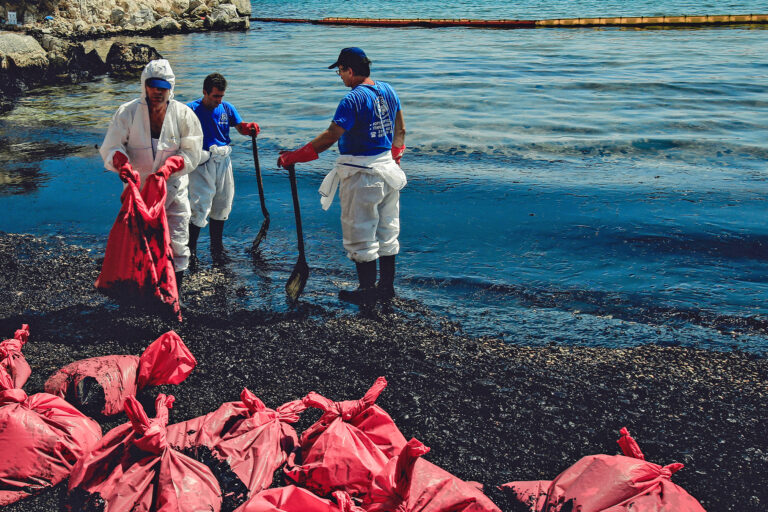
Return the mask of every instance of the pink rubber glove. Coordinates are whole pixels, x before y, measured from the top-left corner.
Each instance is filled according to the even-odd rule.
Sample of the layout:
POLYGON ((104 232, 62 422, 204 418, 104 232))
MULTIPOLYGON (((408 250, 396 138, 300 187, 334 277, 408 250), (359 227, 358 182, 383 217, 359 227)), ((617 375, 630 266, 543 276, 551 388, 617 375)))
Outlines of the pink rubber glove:
POLYGON ((257 135, 261 132, 258 124, 254 122, 243 122, 239 125, 241 133, 245 133, 253 135, 257 135))
POLYGON ((399 165, 402 157, 406 148, 405 145, 401 146, 395 146, 393 145, 391 149, 392 157, 397 164, 399 165))
POLYGON ((170 157, 166 159, 165 164, 160 167, 155 173, 155 174, 163 176, 166 180, 174 173, 183 170, 185 165, 183 157, 176 155, 170 157))
POLYGON ((278 167, 286 168, 291 165, 301 162, 307 162, 320 158, 310 142, 301 148, 293 151, 289 151, 281 152, 277 162, 278 167))

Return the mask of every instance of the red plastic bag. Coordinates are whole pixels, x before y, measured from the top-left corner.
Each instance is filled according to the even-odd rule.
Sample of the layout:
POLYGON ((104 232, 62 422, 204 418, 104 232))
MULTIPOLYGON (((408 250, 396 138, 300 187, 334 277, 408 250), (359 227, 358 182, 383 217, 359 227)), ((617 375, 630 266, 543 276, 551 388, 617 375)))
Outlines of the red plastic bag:
POLYGON ((6 505, 55 485, 68 476, 77 460, 85 455, 101 439, 101 427, 62 399, 46 393, 40 393, 29 396, 23 391, 15 387, 9 374, 0 366, 0 506, 6 505))
POLYGON ((622 428, 619 443, 625 455, 593 455, 584 457, 568 468, 550 482, 545 495, 532 502, 527 502, 518 490, 524 490, 526 482, 511 482, 502 486, 506 490, 510 490, 517 499, 529 504, 532 512, 557 512, 575 510, 586 512, 704 512, 703 507, 682 488, 671 482, 671 475, 684 466, 678 463, 662 466, 645 461, 642 453, 626 428, 622 428))
POLYGON ((388 462, 386 466, 374 477, 368 494, 364 497, 363 506, 367 512, 502 512, 481 490, 479 484, 464 481, 420 457, 430 449, 415 439, 411 439, 402 450, 400 454, 388 462))
POLYGON ((116 298, 143 301, 147 299, 164 309, 168 308, 181 319, 178 293, 173 264, 173 257, 165 208, 167 190, 165 178, 156 174, 149 175, 142 191, 139 190, 139 174, 134 172, 128 180, 121 197, 122 205, 109 236, 101 272, 95 284, 98 289, 116 298))
POLYGON ((309 489, 322 496, 329 496, 333 490, 343 490, 354 496, 359 496, 367 492, 372 478, 407 442, 389 415, 374 403, 387 384, 385 377, 379 377, 361 400, 334 402, 313 392, 303 399, 306 406, 322 409, 324 413, 319 420, 300 436, 301 465, 294 454, 290 457, 285 472, 288 481, 309 489))
POLYGON ((326 499, 319 497, 310 491, 296 486, 287 486, 265 490, 255 496, 234 511, 237 512, 366 512, 362 508, 355 506, 350 496, 342 491, 333 492, 333 500, 326 499))
POLYGON ((9 374, 13 380, 14 387, 20 389, 23 387, 31 374, 31 370, 21 350, 28 340, 29 334, 29 328, 28 324, 22 324, 22 328, 15 331, 14 338, 5 340, 0 343, 0 364, 9 374))
POLYGON ((156 400, 156 418, 150 420, 135 397, 127 397, 125 404, 125 410, 130 422, 116 428, 109 432, 95 448, 75 465, 69 480, 71 510, 86 511, 96 510, 144 512, 187 512, 208 511, 219 512, 221 508, 221 491, 215 478, 206 466, 170 448, 166 438, 166 427, 169 415, 168 410, 173 405, 174 397, 159 394, 156 400))
POLYGON ((298 437, 291 424, 297 422, 300 414, 307 408, 300 399, 286 403, 274 410, 268 408, 247 388, 241 392, 241 401, 225 403, 217 410, 207 415, 168 427, 167 434, 169 444, 209 466, 218 478, 227 501, 237 504, 271 486, 275 471, 281 467, 298 444, 298 437))
POLYGON ((101 413, 108 416, 122 412, 126 397, 135 395, 137 390, 151 385, 178 384, 185 380, 197 364, 196 360, 176 332, 168 331, 150 344, 140 357, 123 355, 102 356, 76 361, 60 369, 50 377, 45 384, 46 392, 62 397, 91 414, 101 413))

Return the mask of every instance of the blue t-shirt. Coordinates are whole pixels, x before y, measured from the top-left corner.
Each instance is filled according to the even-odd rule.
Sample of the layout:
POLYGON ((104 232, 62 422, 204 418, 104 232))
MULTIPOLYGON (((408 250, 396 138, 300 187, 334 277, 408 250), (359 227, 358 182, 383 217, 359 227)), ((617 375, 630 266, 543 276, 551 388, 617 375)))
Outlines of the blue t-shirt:
POLYGON ((370 156, 391 150, 394 132, 396 114, 400 109, 400 102, 398 96, 389 84, 377 81, 374 85, 361 84, 353 89, 342 99, 333 118, 333 122, 345 130, 338 143, 340 153, 344 154, 370 156))
POLYGON ((223 146, 228 145, 231 141, 229 134, 229 128, 242 122, 241 118, 233 105, 225 101, 212 110, 206 107, 202 102, 202 98, 189 102, 188 105, 195 113, 200 121, 203 133, 203 149, 208 150, 211 145, 223 146))

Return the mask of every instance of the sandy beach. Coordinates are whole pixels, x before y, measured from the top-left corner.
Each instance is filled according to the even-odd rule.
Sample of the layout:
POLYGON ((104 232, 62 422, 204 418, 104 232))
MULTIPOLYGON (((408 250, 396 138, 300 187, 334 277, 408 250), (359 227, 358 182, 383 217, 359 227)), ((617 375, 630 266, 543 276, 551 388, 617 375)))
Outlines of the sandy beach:
MULTIPOLYGON (((652 339, 632 350, 554 346, 534 348, 505 344, 492 338, 468 338, 451 319, 437 318, 415 301, 396 300, 391 307, 378 309, 371 317, 347 315, 304 305, 286 314, 237 310, 227 306, 238 292, 223 270, 203 269, 189 279, 188 302, 192 308, 181 325, 135 309, 122 308, 96 292, 92 284, 98 274, 98 256, 56 238, 42 239, 30 235, 0 234, 0 333, 9 338, 22 322, 30 325, 30 339, 23 351, 34 372, 25 389, 29 394, 40 392, 50 373, 76 359, 109 354, 138 354, 164 331, 175 329, 198 359, 198 366, 183 384, 143 390, 139 397, 152 417, 154 395, 161 391, 177 397, 170 420, 176 423, 214 410, 221 402, 235 400, 246 386, 272 408, 314 390, 334 400, 359 399, 378 376, 386 376, 389 384, 377 403, 387 410, 407 438, 416 437, 432 449, 425 458, 464 479, 482 482, 491 498, 505 511, 517 510, 495 487, 511 480, 550 479, 583 456, 597 453, 618 454, 618 430, 626 425, 650 461, 663 465, 681 461, 685 466, 672 479, 700 501, 707 511, 764 511, 768 505, 768 440, 763 429, 767 422, 768 360, 752 355, 655 346, 652 339)), ((5 508, 10 511, 49 511, 64 508, 65 484, 5 508)), ((307 411, 297 425, 299 433, 317 419, 317 411, 307 411)), ((124 421, 123 416, 99 420, 105 432, 124 421)))

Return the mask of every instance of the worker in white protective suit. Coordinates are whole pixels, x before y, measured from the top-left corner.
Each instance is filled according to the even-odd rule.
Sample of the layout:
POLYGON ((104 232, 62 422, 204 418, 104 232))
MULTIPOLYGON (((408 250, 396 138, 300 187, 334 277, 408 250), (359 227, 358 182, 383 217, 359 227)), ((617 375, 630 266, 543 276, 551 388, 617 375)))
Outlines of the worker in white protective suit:
POLYGON ((164 59, 149 61, 141 75, 141 96, 120 106, 114 114, 100 149, 106 169, 122 174, 126 166, 138 172, 143 185, 146 178, 166 166, 171 173, 167 180, 167 194, 165 206, 177 283, 180 298, 184 270, 188 268, 190 251, 187 246, 189 233, 190 207, 188 195, 188 174, 194 170, 200 161, 203 135, 199 120, 192 110, 184 104, 173 99, 175 77, 168 61, 164 59))
POLYGON ((209 224, 210 244, 212 259, 215 264, 227 263, 229 259, 223 245, 223 233, 224 225, 231 211, 235 192, 234 177, 230 154, 231 150, 230 127, 235 127, 240 134, 256 136, 260 130, 257 123, 243 121, 234 105, 223 100, 227 85, 225 77, 219 73, 210 73, 204 80, 202 97, 187 104, 199 119, 203 130, 202 157, 198 168, 189 175, 189 192, 192 214, 189 228, 190 268, 193 272, 197 262, 196 251, 198 238, 202 228, 209 224))
POLYGON ((406 178, 399 164, 405 149, 405 123, 399 99, 390 84, 370 79, 370 61, 360 48, 343 48, 336 62, 328 68, 335 68, 346 86, 351 89, 339 104, 330 127, 300 149, 281 153, 277 165, 285 168, 296 163, 317 159, 319 154, 338 142, 340 156, 320 187, 322 208, 328 209, 338 188, 340 197, 343 244, 349 258, 355 262, 359 281, 357 290, 340 290, 339 299, 363 306, 394 297, 395 256, 399 251, 399 191, 406 185, 406 178), (377 259, 379 263, 380 277, 376 284, 377 259))

